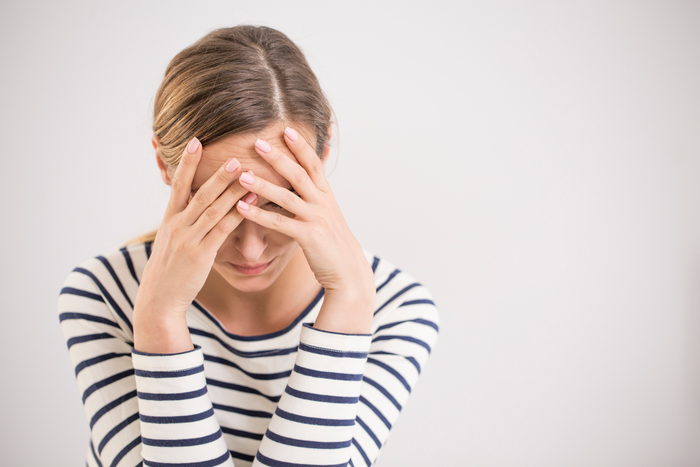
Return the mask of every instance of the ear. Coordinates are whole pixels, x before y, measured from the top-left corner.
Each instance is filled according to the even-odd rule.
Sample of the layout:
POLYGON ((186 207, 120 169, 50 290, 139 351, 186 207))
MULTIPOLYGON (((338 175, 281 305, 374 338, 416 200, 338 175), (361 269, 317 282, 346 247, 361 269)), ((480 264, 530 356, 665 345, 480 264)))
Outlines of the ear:
POLYGON ((321 159, 325 169, 325 167, 327 162, 329 158, 330 148, 330 142, 332 135, 332 127, 333 126, 329 125, 326 143, 324 147, 321 159))
POLYGON ((162 178, 164 183, 170 186, 171 184, 171 178, 168 172, 168 167, 164 163, 161 158, 160 146, 159 142, 159 138, 154 134, 152 137, 152 144, 154 148, 158 167, 161 173, 162 178))

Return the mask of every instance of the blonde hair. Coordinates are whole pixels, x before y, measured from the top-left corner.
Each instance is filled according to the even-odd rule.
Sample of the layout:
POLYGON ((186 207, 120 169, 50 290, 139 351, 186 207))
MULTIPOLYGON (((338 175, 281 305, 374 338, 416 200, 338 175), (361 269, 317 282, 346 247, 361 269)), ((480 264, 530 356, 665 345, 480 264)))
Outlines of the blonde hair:
MULTIPOLYGON (((279 122, 307 129, 315 136, 317 153, 320 158, 328 141, 332 112, 330 105, 302 52, 285 34, 271 28, 242 25, 214 30, 176 55, 169 64, 155 98, 153 132, 160 139, 158 155, 167 167, 176 167, 188 141, 195 135, 204 146, 231 135, 259 131, 279 122)), ((157 234, 156 229, 131 240, 126 244, 154 241, 157 234)))

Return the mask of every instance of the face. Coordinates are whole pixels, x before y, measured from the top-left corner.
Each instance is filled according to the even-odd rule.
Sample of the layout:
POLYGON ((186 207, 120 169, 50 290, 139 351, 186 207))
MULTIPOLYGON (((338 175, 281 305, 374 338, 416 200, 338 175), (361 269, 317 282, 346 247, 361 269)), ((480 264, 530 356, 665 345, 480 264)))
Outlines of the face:
MULTIPOLYGON (((298 243, 292 238, 244 219, 224 242, 218 252, 212 268, 233 287, 244 292, 253 292, 266 289, 275 282, 284 271, 299 247, 298 243), (230 263, 237 265, 259 265, 271 262, 260 274, 248 275, 235 269, 230 263)), ((192 194, 200 187, 231 157, 235 157, 241 164, 241 172, 251 170, 255 175, 286 189, 292 189, 291 184, 278 173, 257 154, 254 149, 255 141, 260 137, 298 163, 296 159, 285 143, 283 135, 285 125, 281 123, 255 133, 233 135, 203 147, 202 156, 192 183, 192 194)), ((268 200, 258 196, 255 204, 263 209, 293 217, 293 214, 279 207, 268 200)), ((310 134, 303 131, 303 136, 315 146, 314 138, 308 139, 310 134)), ((174 174, 174 168, 169 168, 170 177, 174 174)))

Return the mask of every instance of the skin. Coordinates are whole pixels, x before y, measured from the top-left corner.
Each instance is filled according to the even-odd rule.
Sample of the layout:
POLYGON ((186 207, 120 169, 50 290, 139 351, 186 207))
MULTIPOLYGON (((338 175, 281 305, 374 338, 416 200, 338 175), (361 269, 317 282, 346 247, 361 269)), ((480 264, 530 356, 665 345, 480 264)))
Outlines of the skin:
MULTIPOLYGON (((325 291, 324 301, 314 326, 327 331, 365 334, 370 332, 375 293, 373 274, 357 241, 349 230, 325 177, 326 147, 321 160, 303 136, 304 131, 285 133, 285 124, 279 123, 255 134, 233 135, 203 148, 194 140, 176 169, 167 167, 157 158, 163 181, 174 188, 144 273, 134 309, 134 343, 137 350, 155 353, 174 353, 193 349, 184 314, 195 297, 231 331, 241 335, 259 335, 286 328, 323 287, 325 291), (252 276, 236 271, 230 264, 257 265, 271 262, 262 273, 252 276), (253 176, 254 182, 247 184, 240 176, 244 170, 253 176), (240 166, 230 173, 224 169, 227 164, 240 166)), ((158 155, 158 140, 154 137, 154 146, 158 155)))

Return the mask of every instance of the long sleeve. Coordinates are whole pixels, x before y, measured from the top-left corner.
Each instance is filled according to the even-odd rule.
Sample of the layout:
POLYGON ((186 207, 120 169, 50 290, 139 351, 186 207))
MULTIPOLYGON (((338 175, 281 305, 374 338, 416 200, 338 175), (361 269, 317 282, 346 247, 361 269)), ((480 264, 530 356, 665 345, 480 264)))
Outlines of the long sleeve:
POLYGON ((307 324, 302 330, 296 364, 257 454, 253 466, 289 467, 307 465, 342 466, 371 466, 376 460, 413 388, 437 338, 439 320, 436 307, 428 290, 405 273, 393 280, 401 272, 397 270, 378 289, 378 303, 375 313, 375 327, 373 335, 349 335, 316 330, 307 324))
POLYGON ((143 354, 133 350, 128 304, 128 296, 116 275, 111 276, 112 284, 104 283, 90 270, 101 267, 93 262, 74 270, 67 278, 58 300, 59 319, 68 347, 91 432, 88 464, 100 466, 135 466, 145 460, 144 465, 159 466, 188 462, 211 466, 234 465, 224 442, 207 393, 201 348, 182 354, 163 356, 143 354), (108 290, 123 292, 119 298, 108 290))
POLYGON ((352 335, 322 331, 311 326, 320 306, 320 294, 288 329, 262 336, 244 337, 228 333, 199 305, 188 310, 188 323, 196 349, 173 355, 147 354, 133 350, 132 312, 141 272, 149 250, 136 246, 105 257, 98 257, 80 265, 67 277, 58 300, 59 317, 75 372, 91 433, 87 458, 88 466, 233 466, 258 465, 291 467, 304 465, 371 466, 376 461, 436 342, 439 323, 438 313, 429 291, 405 273, 375 258, 373 264, 378 292, 371 335, 352 335))

